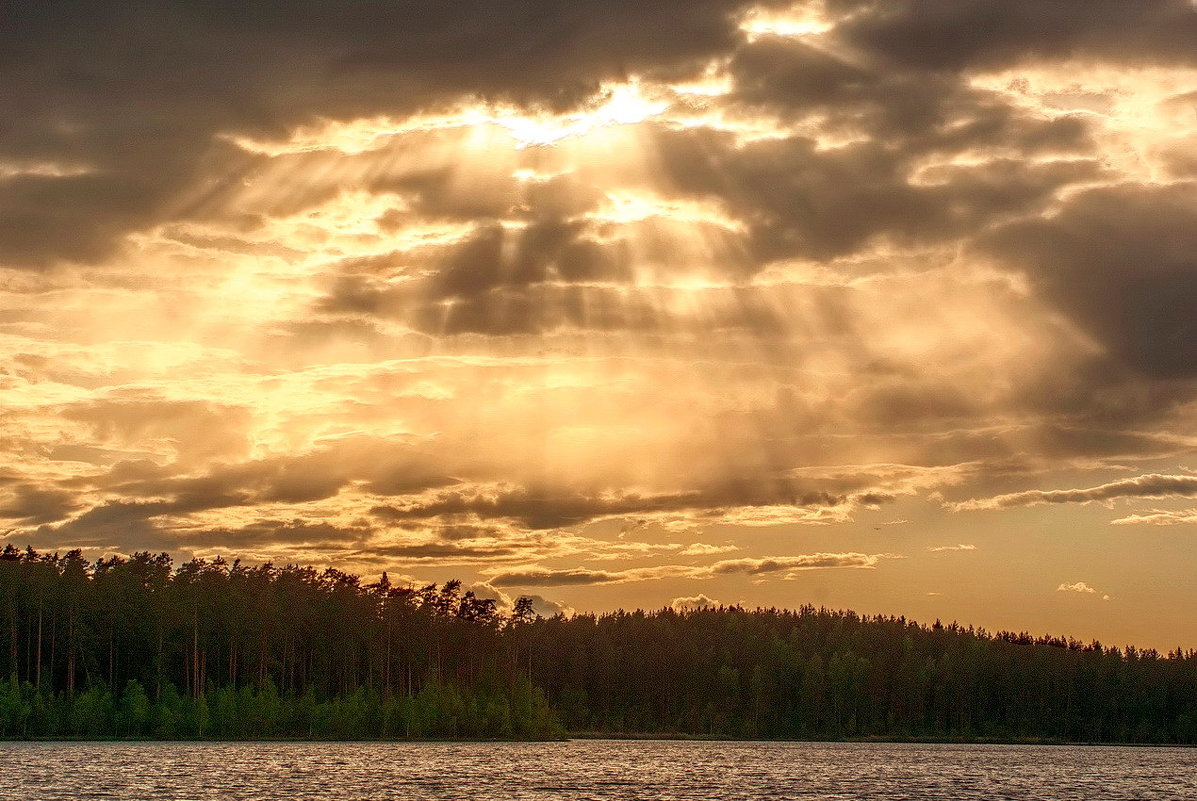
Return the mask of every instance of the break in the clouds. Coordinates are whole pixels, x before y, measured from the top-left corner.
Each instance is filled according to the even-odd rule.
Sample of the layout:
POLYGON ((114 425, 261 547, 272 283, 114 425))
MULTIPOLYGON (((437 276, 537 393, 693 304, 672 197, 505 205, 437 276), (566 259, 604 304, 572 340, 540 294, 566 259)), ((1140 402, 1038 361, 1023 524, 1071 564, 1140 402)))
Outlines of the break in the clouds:
MULTIPOLYGON (((1159 502, 1193 497, 1197 416, 1197 11, 1189 0, 812 0, 805 2, 574 0, 300 2, 273 9, 231 2, 16 4, 0 29, 0 530, 7 542, 102 552, 142 550, 340 564, 364 571, 449 571, 502 588, 553 586, 576 608, 613 603, 600 588, 642 593, 636 603, 721 597, 795 604, 808 589, 858 606, 926 604, 925 584, 956 580, 1002 595, 991 567, 1009 551, 1009 530, 968 510, 1037 516, 1040 543, 1015 548, 1030 572, 1068 569, 1058 543, 1093 525, 1132 552, 1131 525, 1188 522, 1191 512, 1159 502), (1130 506, 1098 519, 1089 501, 1130 506)), ((1142 551, 1143 573, 1195 556, 1191 542, 1180 555, 1142 551)))

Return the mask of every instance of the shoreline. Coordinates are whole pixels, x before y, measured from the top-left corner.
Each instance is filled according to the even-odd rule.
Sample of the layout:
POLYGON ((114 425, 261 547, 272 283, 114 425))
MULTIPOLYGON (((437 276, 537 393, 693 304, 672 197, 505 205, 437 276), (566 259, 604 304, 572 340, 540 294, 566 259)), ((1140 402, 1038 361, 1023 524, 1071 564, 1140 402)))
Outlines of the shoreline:
POLYGON ((1032 738, 976 738, 962 739, 926 738, 887 738, 881 737, 826 739, 764 738, 745 738, 677 733, 617 733, 578 732, 556 739, 472 738, 370 739, 324 739, 288 737, 245 739, 195 738, 183 739, 119 738, 0 738, 0 743, 75 744, 310 744, 344 744, 348 743, 381 744, 556 744, 575 742, 677 742, 788 744, 852 745, 938 745, 1076 747, 1154 748, 1187 749, 1197 748, 1195 744, 1086 741, 1072 741, 1032 738))
POLYGON ((819 738, 744 738, 710 735, 697 735, 678 733, 573 733, 568 736, 568 740, 589 741, 624 741, 762 743, 858 744, 897 745, 901 744, 922 745, 984 745, 1079 747, 1083 746, 1104 747, 1193 748, 1197 748, 1197 744, 1173 743, 1152 743, 1109 741, 1076 741, 1045 738, 934 738, 906 737, 849 737, 833 739, 819 738))

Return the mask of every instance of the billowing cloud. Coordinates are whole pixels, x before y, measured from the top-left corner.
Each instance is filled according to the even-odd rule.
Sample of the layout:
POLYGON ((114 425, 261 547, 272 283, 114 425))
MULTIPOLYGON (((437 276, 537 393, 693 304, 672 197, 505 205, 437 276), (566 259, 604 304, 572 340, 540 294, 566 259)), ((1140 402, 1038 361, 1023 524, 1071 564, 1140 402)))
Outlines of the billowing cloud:
POLYGON ((1197 21, 1187 0, 1150 0, 1132 7, 1117 0, 1066 0, 1048 5, 1031 0, 979 0, 946 6, 933 0, 828 0, 828 8, 840 14, 851 14, 843 28, 848 41, 907 66, 946 70, 1075 57, 1124 62, 1135 65, 1145 62, 1193 64, 1194 56, 1186 42, 1197 36, 1197 21), (1134 36, 1125 36, 1128 30, 1136 31, 1134 36))
POLYGON ((231 132, 278 132, 322 117, 338 119, 410 113, 466 93, 533 101, 552 107, 578 102, 601 81, 648 69, 674 70, 735 45, 737 0, 657 3, 650 8, 635 3, 581 2, 564 11, 544 2, 520 7, 484 3, 362 3, 349 8, 319 0, 282 12, 224 3, 158 5, 92 0, 65 9, 30 5, 8 14, 4 42, 11 90, 5 93, 3 117, 15 121, 0 139, 0 162, 53 167, 13 169, 0 188, 0 261, 40 265, 60 258, 94 260, 109 254, 123 235, 167 219, 234 178, 218 168, 214 182, 205 174, 219 162, 236 169, 252 161, 220 137, 231 132), (181 201, 196 180, 209 184, 196 199, 181 201))
MULTIPOLYGON (((528 598, 532 603, 533 612, 544 617, 551 617, 558 615, 572 616, 577 611, 565 603, 534 594, 520 593, 518 597, 528 598)), ((467 586, 467 590, 475 593, 478 598, 495 600, 498 609, 506 613, 513 609, 516 598, 488 584, 483 583, 467 586)))
MULTIPOLYGON (((13 7, 0 33, 0 390, 0 540, 99 553, 143 548, 433 574, 443 570, 492 587, 555 586, 579 609, 610 586, 631 594, 671 579, 723 582, 798 577, 815 568, 870 568, 901 552, 913 586, 941 586, 942 555, 964 550, 958 510, 1052 517, 1054 531, 1080 525, 1081 503, 1197 497, 1191 469, 1197 448, 1197 118, 1197 10, 1189 0, 666 0, 305 2, 272 9, 233 3, 88 1, 13 7)), ((1007 542, 993 515, 980 517, 976 555, 951 562, 959 580, 997 587, 991 559, 1007 542)), ((814 589, 867 609, 906 601, 832 570, 814 589)), ((1116 527, 1189 523, 1187 510, 1157 509, 1117 516, 1116 527)), ((764 580, 770 603, 796 599, 764 580)), ((1071 569, 1062 554, 1042 571, 1071 569)))
POLYGON ((0 507, 0 517, 22 524, 43 524, 64 519, 79 506, 75 494, 67 490, 49 489, 41 489, 31 484, 17 484, 8 490, 6 505, 0 507))
POLYGON ((710 555, 726 553, 738 550, 737 546, 731 545, 715 545, 704 543, 694 543, 684 547, 678 554, 684 556, 695 556, 710 555))
POLYGON ((1087 191, 1072 198, 1051 218, 1035 218, 1006 225, 984 238, 984 247, 1015 265, 1024 266, 1044 297, 1060 308, 1086 332, 1133 369, 1164 377, 1192 377, 1197 369, 1197 323, 1192 312, 1197 303, 1197 182, 1183 182, 1162 186, 1126 184, 1087 191))
POLYGON ((694 596, 684 596, 673 599, 670 604, 671 608, 679 612, 692 611, 720 606, 720 602, 701 593, 694 596))
POLYGON ((1108 594, 1099 593, 1096 589, 1084 582, 1075 582, 1073 583, 1061 583, 1057 588, 1057 592, 1075 593, 1085 595, 1100 595, 1102 600, 1107 601, 1112 599, 1108 594))

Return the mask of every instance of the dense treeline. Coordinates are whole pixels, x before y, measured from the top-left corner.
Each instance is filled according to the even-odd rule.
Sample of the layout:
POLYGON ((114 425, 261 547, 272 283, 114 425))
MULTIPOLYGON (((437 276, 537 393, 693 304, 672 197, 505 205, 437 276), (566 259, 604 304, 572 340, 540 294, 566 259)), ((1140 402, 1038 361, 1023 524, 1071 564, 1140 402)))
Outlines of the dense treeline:
POLYGON ((734 608, 626 613, 543 620, 525 629, 534 676, 570 731, 688 733, 753 738, 896 738, 1036 740, 1197 744, 1197 650, 1167 654, 1023 634, 990 634, 954 624, 925 627, 901 618, 861 616, 805 606, 797 611, 734 608))
POLYGON ((452 582, 418 588, 392 586, 385 576, 370 584, 341 571, 195 560, 176 566, 168 556, 143 553, 88 562, 77 552, 49 556, 7 547, 0 554, 0 679, 0 737, 322 738, 553 737, 562 732, 675 734, 771 738, 910 737, 1197 743, 1197 652, 1168 654, 961 628, 803 607, 796 611, 730 608, 538 618, 524 598, 509 615, 452 582))
POLYGON ((392 586, 385 575, 372 585, 335 569, 252 567, 236 562, 193 560, 175 567, 168 555, 143 553, 88 562, 77 552, 47 555, 8 546, 0 553, 0 655, 0 677, 0 737, 321 737, 325 738, 462 737, 556 737, 560 730, 540 691, 532 686, 511 630, 534 617, 525 601, 508 618, 499 614, 493 601, 462 592, 458 581, 418 588, 392 586))

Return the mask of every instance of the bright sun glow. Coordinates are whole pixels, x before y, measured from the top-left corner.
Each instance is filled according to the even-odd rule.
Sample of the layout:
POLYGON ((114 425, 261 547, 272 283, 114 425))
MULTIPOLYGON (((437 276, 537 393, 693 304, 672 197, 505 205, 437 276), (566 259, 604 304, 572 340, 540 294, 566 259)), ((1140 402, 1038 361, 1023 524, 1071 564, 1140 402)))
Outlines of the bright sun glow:
POLYGON ((826 32, 833 27, 819 12, 818 7, 800 6, 781 13, 755 9, 748 13, 741 22, 740 27, 750 41, 765 36, 798 37, 818 35, 826 32))
POLYGON ((393 137, 425 131, 474 130, 491 127, 501 130, 512 140, 516 149, 554 145, 567 139, 585 137, 602 129, 639 124, 660 115, 669 108, 671 102, 660 93, 648 93, 637 79, 626 83, 606 84, 582 109, 562 114, 538 113, 506 104, 464 105, 450 112, 417 115, 401 122, 386 118, 363 119, 350 122, 333 121, 297 129, 287 141, 265 141, 239 136, 230 137, 235 144, 248 151, 272 156, 328 150, 354 155, 385 148, 393 137))
POLYGON ((731 218, 714 204, 700 201, 668 199, 642 192, 626 191, 607 192, 605 204, 590 216, 597 221, 621 225, 642 222, 655 218, 667 219, 673 222, 695 225, 712 225, 732 231, 741 231, 745 228, 741 222, 731 218))
POLYGON ((562 115, 528 116, 518 109, 504 108, 482 112, 471 122, 475 124, 486 123, 505 129, 520 148, 551 145, 568 138, 582 137, 602 128, 639 124, 664 112, 669 106, 668 101, 645 97, 638 82, 609 86, 599 96, 605 99, 594 108, 562 115))

